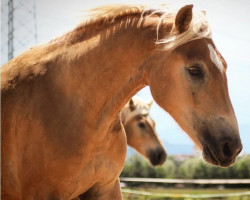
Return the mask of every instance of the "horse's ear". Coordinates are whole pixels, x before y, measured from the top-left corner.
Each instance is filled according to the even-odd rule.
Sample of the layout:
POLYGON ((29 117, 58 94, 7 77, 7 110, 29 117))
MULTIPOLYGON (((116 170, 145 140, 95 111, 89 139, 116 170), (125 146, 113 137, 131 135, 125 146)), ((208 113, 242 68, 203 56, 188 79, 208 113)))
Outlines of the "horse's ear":
POLYGON ((180 33, 182 33, 188 30, 190 23, 192 19, 192 11, 193 5, 187 5, 183 7, 178 11, 178 12, 176 16, 175 22, 175 26, 176 30, 180 33))
POLYGON ((134 111, 136 108, 134 104, 134 102, 132 98, 129 102, 129 107, 130 111, 134 111))
POLYGON ((149 109, 150 109, 153 103, 153 101, 152 99, 149 103, 148 101, 148 105, 149 109))

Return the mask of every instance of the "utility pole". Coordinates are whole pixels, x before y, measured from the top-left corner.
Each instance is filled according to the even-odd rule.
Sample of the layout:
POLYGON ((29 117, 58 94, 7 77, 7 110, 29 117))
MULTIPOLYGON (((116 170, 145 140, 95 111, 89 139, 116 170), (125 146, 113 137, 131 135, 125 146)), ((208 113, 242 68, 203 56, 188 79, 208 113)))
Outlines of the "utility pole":
POLYGON ((13 58, 37 43, 37 30, 36 7, 36 0, 1 0, 1 65, 7 62, 13 58))
POLYGON ((13 23, 14 17, 14 11, 13 0, 9 0, 8 3, 8 60, 11 60, 13 58, 14 48, 13 40, 14 34, 14 21, 13 23))

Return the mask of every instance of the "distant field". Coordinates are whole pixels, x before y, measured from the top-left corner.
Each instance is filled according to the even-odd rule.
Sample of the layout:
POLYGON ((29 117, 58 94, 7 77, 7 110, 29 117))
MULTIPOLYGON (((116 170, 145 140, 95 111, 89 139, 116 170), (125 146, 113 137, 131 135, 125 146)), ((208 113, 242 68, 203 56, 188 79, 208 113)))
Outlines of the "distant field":
POLYGON ((250 188, 246 189, 247 188, 241 189, 225 189, 221 190, 217 189, 196 189, 184 188, 180 189, 174 188, 123 188, 123 196, 124 200, 155 200, 159 199, 172 200, 190 200, 194 199, 199 200, 199 199, 206 200, 239 200, 250 200, 250 188), (248 194, 241 196, 236 196, 226 197, 227 194, 244 193, 248 191, 248 194), (222 194, 221 198, 219 195, 222 194), (128 193, 131 192, 133 193, 128 193))

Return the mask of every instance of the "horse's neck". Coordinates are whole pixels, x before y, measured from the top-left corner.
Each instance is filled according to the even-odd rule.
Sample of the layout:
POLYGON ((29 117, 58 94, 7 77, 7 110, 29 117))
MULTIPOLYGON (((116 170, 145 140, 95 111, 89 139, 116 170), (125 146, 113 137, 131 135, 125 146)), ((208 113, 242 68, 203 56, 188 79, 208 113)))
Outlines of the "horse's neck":
POLYGON ((68 74, 64 71, 60 76, 59 81, 59 85, 65 85, 62 83, 66 78, 68 86, 65 91, 69 97, 78 97, 78 101, 84 107, 89 110, 88 121, 97 122, 94 126, 97 128, 103 125, 110 125, 116 116, 129 99, 138 91, 147 84, 147 77, 145 67, 145 63, 154 49, 155 48, 154 41, 152 34, 156 34, 156 26, 155 19, 150 22, 145 20, 144 23, 140 23, 138 18, 135 25, 132 23, 126 27, 120 24, 115 24, 106 29, 104 29, 97 34, 88 38, 91 38, 76 45, 76 43, 70 47, 72 52, 77 52, 78 55, 69 55, 73 57, 69 67, 71 68, 66 70, 71 72, 72 80, 67 79, 68 74))

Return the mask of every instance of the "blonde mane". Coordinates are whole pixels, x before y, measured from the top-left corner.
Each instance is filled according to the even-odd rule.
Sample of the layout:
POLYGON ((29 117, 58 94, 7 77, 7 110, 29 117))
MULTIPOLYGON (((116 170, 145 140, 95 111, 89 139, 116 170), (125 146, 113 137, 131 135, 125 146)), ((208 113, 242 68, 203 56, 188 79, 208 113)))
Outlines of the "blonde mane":
POLYGON ((153 101, 148 102, 144 102, 139 96, 133 96, 132 98, 135 108, 132 112, 130 109, 130 105, 129 102, 125 105, 121 112, 121 118, 124 125, 126 125, 130 120, 136 116, 141 115, 149 115, 149 111, 151 108, 153 101))
POLYGON ((157 36, 156 44, 163 45, 163 48, 167 50, 174 49, 183 44, 193 40, 204 38, 211 38, 211 29, 208 22, 204 12, 200 11, 194 11, 192 20, 188 30, 180 34, 175 31, 174 23, 175 19, 178 9, 167 5, 162 5, 155 7, 146 6, 140 5, 128 5, 118 4, 116 5, 111 5, 99 7, 90 10, 87 16, 88 20, 85 21, 83 25, 84 26, 95 23, 107 22, 111 23, 115 22, 115 19, 121 17, 132 15, 140 14, 142 19, 150 16, 156 14, 160 16, 160 19, 156 30, 157 36), (158 38, 158 31, 163 21, 169 23, 173 24, 171 32, 166 35, 166 36, 162 38, 158 38))

